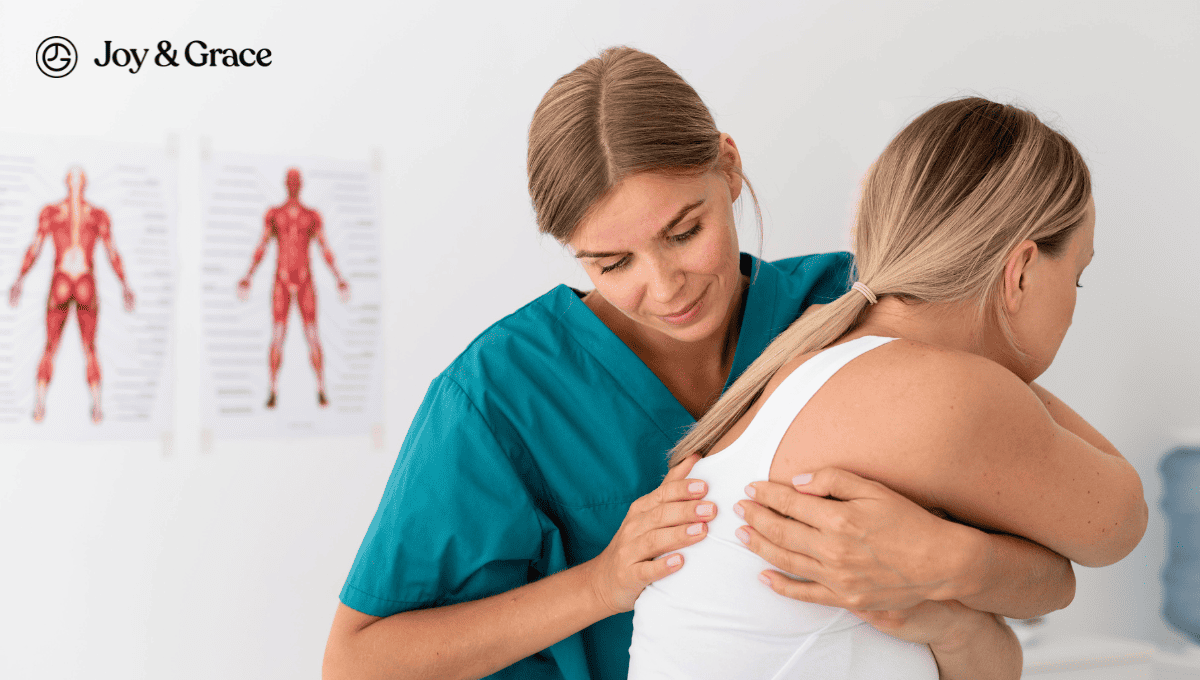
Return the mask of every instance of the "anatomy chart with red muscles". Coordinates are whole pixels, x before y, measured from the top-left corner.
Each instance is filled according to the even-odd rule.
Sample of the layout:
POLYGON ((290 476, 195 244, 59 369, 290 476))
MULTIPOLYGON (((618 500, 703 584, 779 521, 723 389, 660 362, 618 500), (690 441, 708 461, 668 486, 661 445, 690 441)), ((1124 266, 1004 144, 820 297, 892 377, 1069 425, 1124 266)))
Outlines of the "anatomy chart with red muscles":
POLYGON ((366 434, 379 431, 382 411, 381 268, 379 257, 378 177, 368 164, 313 159, 211 154, 203 167, 202 314, 205 378, 203 395, 205 435, 221 437, 366 434))
POLYGON ((0 138, 0 322, 0 436, 70 439, 146 439, 164 437, 170 432, 171 401, 170 336, 174 280, 175 162, 164 151, 52 140, 0 138))

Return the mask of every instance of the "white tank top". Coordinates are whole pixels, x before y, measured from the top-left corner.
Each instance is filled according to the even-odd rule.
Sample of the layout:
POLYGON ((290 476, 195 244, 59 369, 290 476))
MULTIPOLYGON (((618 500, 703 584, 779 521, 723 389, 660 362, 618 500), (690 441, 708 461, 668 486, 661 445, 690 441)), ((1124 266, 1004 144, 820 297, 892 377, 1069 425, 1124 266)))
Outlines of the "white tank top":
POLYGON ((938 680, 938 669, 928 646, 902 641, 877 631, 846 610, 793 600, 777 594, 757 579, 760 571, 776 568, 745 547, 733 533, 746 523, 732 511, 736 502, 746 498, 744 488, 749 482, 766 480, 778 445, 799 411, 832 375, 854 358, 893 339, 867 336, 824 350, 793 371, 768 398, 745 431, 725 449, 698 461, 689 476, 709 483, 708 498, 720 509, 705 539, 680 551, 685 557, 683 569, 648 586, 635 603, 629 678, 784 680, 802 678, 826 680, 938 680))

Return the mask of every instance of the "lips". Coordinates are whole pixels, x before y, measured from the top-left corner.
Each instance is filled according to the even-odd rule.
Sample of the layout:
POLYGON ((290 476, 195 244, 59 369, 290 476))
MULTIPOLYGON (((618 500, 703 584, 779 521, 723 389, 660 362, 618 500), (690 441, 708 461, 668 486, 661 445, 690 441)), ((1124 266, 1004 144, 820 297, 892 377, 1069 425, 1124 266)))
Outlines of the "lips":
POLYGON ((672 314, 658 316, 665 322, 672 325, 679 325, 689 322, 698 316, 703 306, 702 302, 707 291, 706 290, 690 304, 681 310, 672 314))

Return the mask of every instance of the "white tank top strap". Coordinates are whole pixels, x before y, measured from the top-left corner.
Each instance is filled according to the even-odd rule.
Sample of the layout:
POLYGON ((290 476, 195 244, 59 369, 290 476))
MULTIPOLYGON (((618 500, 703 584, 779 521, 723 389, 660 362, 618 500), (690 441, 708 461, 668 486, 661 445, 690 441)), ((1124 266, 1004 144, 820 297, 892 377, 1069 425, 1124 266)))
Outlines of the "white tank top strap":
POLYGON ((756 469, 757 478, 766 478, 778 446, 797 415, 812 397, 838 370, 857 357, 894 339, 885 337, 866 336, 824 350, 812 357, 789 374, 771 394, 759 410, 743 435, 751 449, 740 455, 752 456, 756 459, 752 467, 756 469))

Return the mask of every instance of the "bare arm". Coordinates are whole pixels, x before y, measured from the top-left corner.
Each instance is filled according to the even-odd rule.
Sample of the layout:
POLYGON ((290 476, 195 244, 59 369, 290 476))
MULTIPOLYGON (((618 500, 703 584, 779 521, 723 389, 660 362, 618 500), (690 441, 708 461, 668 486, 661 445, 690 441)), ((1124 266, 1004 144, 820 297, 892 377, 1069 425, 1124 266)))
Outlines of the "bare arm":
POLYGON ((963 371, 942 394, 943 400, 935 409, 958 405, 960 416, 949 417, 946 432, 955 445, 939 452, 935 449, 928 463, 945 465, 933 476, 929 500, 948 502, 937 505, 973 524, 1025 536, 1085 566, 1107 566, 1131 552, 1144 534, 1148 513, 1139 476, 1111 444, 1069 408, 1040 387, 1027 386, 1012 374, 987 360, 956 368, 963 371), (985 449, 970 453, 969 442, 987 442, 985 449))
MULTIPOLYGON (((980 356, 942 350, 900 340, 862 356, 823 387, 797 419, 780 446, 771 475, 777 482, 827 466, 839 467, 887 486, 924 507, 942 509, 953 517, 990 531, 1022 536, 1085 566, 1103 566, 1119 560, 1134 548, 1144 532, 1148 512, 1137 472, 1110 447, 1110 454, 1056 422, 1037 393, 1006 369, 980 356)), ((1060 419, 1080 419, 1052 400, 1060 419)))
POLYGON ((1101 434, 1068 406, 1047 390, 1036 383, 1030 383, 1029 387, 1041 401, 1049 414, 1058 425, 1082 439, 1100 452, 1123 459, 1118 450, 1101 434))
POLYGON ((971 610, 969 614, 964 615, 963 624, 958 635, 930 645, 939 669, 940 680, 1016 680, 1021 677, 1023 668, 1023 654, 1018 639, 1009 626, 999 617, 993 614, 971 610))
POLYGON ((631 609, 645 585, 682 568, 682 556, 672 552, 706 537, 706 522, 717 514, 712 503, 701 501, 708 488, 701 480, 685 479, 697 457, 693 456, 672 470, 656 490, 634 502, 613 540, 597 558, 504 593, 470 602, 429 609, 404 612, 384 618, 372 617, 340 604, 328 641, 323 667, 323 678, 478 678, 508 666, 559 641, 608 616, 631 609))
POLYGON ((499 595, 475 601, 430 609, 405 612, 385 618, 372 617, 339 604, 326 649, 322 673, 325 680, 383 678, 439 679, 444 678, 479 678, 495 672, 545 648, 614 613, 596 597, 590 585, 589 562, 499 595))
POLYGON ((924 600, 958 600, 972 608, 1015 618, 1028 618, 1066 607, 1074 597, 1075 581, 1070 561, 1044 547, 1015 536, 987 533, 979 529, 942 519, 884 485, 840 469, 828 468, 818 471, 810 480, 796 487, 770 482, 754 482, 754 501, 744 500, 738 504, 747 523, 747 546, 776 567, 813 582, 798 581, 778 572, 766 573, 774 590, 793 599, 852 609, 906 609, 924 600))
POLYGON ((941 602, 927 601, 906 610, 892 611, 858 611, 852 612, 880 631, 901 639, 920 644, 928 644, 937 663, 941 680, 1015 680, 1021 677, 1023 661, 1022 650, 1015 635, 1004 621, 995 615, 974 610, 954 600, 941 602))

